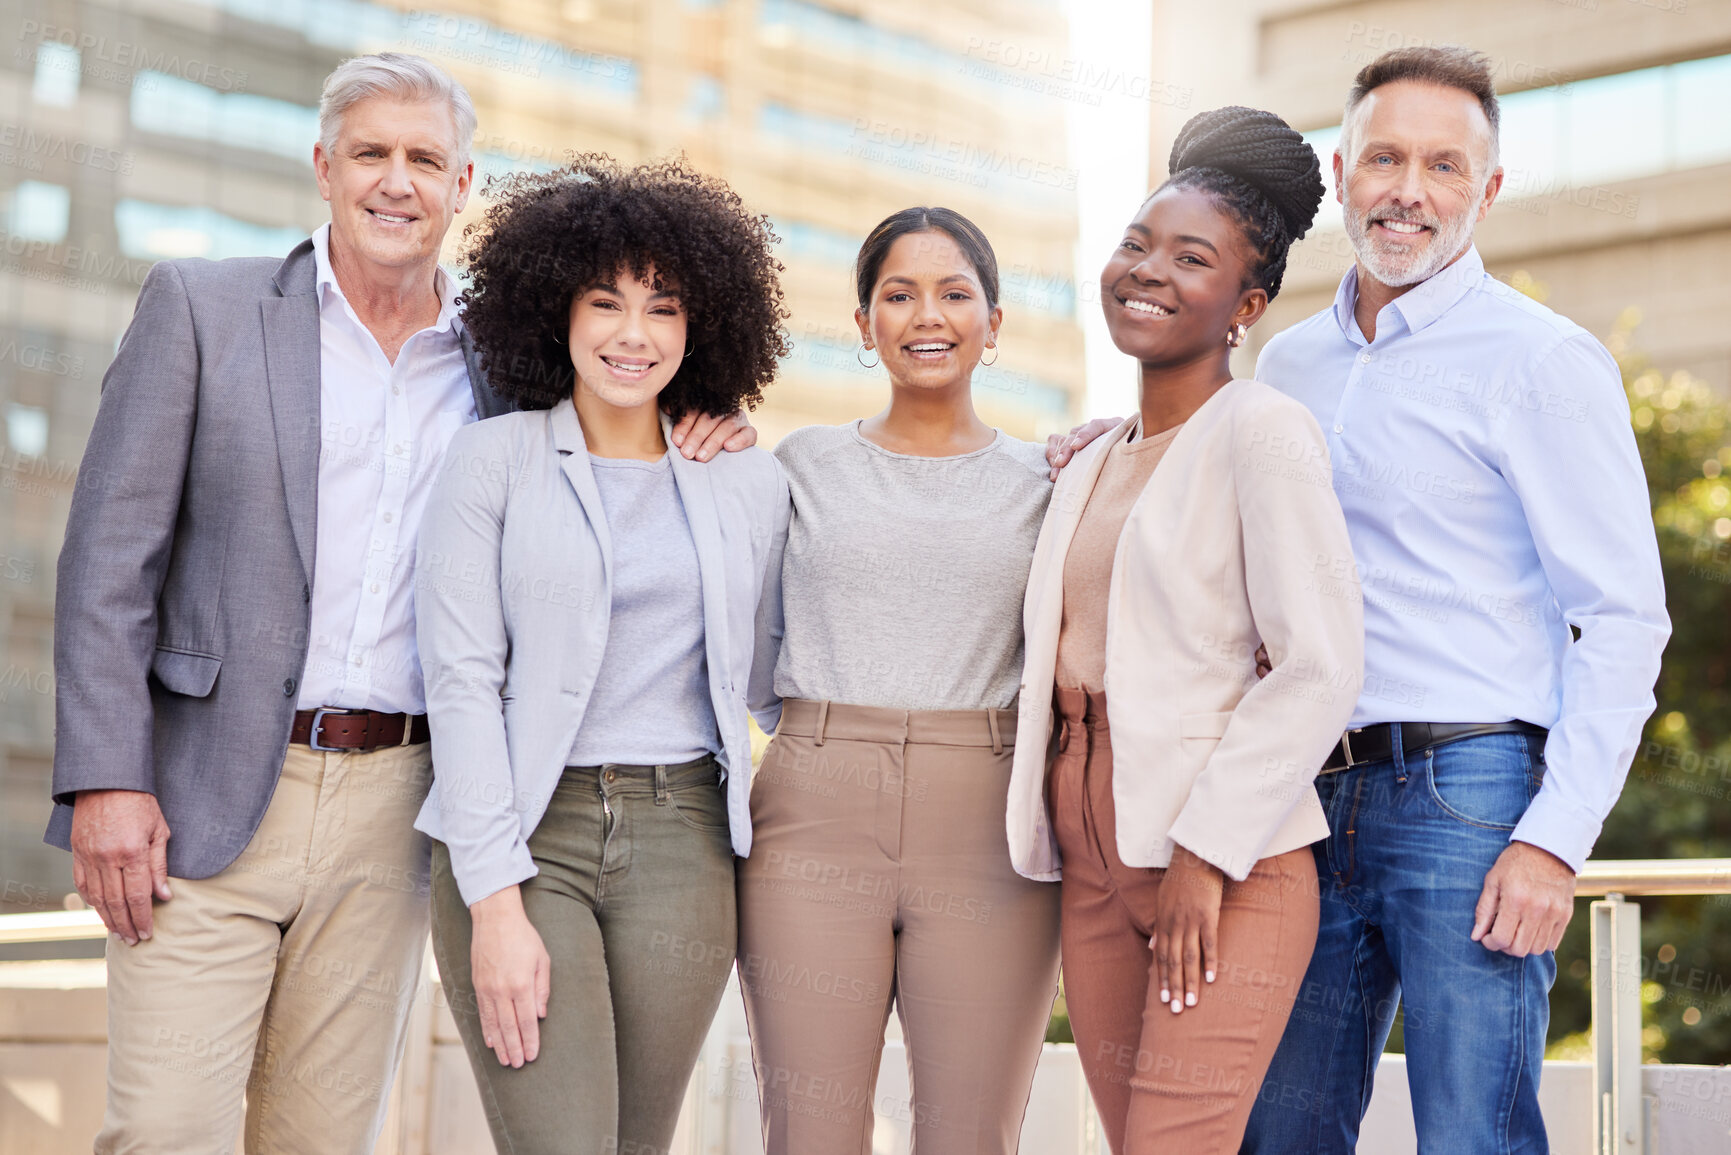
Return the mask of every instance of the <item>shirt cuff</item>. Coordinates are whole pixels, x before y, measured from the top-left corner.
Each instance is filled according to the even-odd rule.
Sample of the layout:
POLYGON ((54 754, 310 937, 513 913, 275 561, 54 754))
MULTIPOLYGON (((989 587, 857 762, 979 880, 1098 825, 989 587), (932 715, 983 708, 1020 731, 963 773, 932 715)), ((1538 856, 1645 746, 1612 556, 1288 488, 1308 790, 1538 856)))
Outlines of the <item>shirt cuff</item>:
POLYGON ((1577 811, 1542 789, 1533 800, 1510 836, 1510 840, 1525 842, 1551 853, 1569 866, 1576 874, 1580 873, 1602 828, 1602 821, 1596 816, 1577 811))

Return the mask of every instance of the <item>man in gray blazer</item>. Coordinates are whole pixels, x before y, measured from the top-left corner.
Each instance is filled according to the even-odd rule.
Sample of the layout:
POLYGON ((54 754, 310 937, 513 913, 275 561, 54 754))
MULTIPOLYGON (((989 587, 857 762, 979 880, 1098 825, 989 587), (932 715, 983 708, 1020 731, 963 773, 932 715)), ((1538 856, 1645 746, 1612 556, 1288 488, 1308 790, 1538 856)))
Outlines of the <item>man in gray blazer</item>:
POLYGON ((74 496, 58 573, 55 655, 59 687, 50 843, 73 850, 75 885, 110 929, 108 1109, 97 1152, 232 1153, 245 1099, 247 1150, 369 1153, 376 1139, 418 976, 426 931, 429 843, 411 827, 431 774, 411 597, 418 517, 449 437, 463 423, 502 412, 457 316, 456 284, 437 264, 443 236, 470 193, 475 112, 465 90, 421 58, 388 53, 346 61, 326 81, 313 163, 333 219, 283 259, 169 260, 152 269, 109 372, 74 496))

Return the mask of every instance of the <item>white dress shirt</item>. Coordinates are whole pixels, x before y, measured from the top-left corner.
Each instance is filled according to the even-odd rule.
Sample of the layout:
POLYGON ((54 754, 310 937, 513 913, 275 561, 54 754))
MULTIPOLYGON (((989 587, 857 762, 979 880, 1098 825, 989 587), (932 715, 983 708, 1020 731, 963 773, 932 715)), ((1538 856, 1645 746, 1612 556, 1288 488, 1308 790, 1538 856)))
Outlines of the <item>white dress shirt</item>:
MULTIPOLYGON (((1652 691, 1670 628, 1648 495, 1618 368, 1605 348, 1583 329, 1489 276, 1476 249, 1381 309, 1369 343, 1355 321, 1357 269, 1347 272, 1332 306, 1273 338, 1258 359, 1257 377, 1306 403, 1323 427, 1362 585, 1366 636, 1364 685, 1351 726, 1397 721, 1492 722, 1518 719, 1550 728, 1543 785, 1512 835, 1581 868, 1618 794, 1655 701, 1652 691)), ((1327 584, 1346 577, 1354 559, 1317 557, 1312 579, 1327 584)))
POLYGON ((420 519, 447 446, 456 430, 477 416, 461 342, 454 280, 440 268, 435 276, 442 307, 435 323, 411 336, 392 363, 346 299, 330 268, 328 224, 313 234, 320 313, 321 370, 317 524, 308 654, 297 705, 304 710, 324 706, 416 714, 426 712, 413 611, 414 564, 420 519))

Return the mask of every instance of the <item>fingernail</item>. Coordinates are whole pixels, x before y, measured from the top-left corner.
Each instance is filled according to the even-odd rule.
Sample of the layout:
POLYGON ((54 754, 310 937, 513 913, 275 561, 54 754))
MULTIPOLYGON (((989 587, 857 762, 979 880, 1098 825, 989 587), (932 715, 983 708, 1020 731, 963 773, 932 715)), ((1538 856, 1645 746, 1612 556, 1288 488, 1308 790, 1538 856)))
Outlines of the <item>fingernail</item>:
POLYGON ((1196 994, 1193 992, 1187 992, 1185 996, 1185 1005, 1190 1006, 1196 1005, 1196 994))
POLYGON ((1162 1002, 1170 1001, 1171 996, 1168 988, 1162 986, 1160 996, 1162 1002))
POLYGON ((1211 970, 1205 972, 1205 981, 1212 984, 1215 980, 1215 972, 1211 970))
POLYGON ((1171 1000, 1171 1007, 1172 1013, 1177 1014, 1181 1012, 1182 1007, 1180 1001, 1175 998, 1171 1000))

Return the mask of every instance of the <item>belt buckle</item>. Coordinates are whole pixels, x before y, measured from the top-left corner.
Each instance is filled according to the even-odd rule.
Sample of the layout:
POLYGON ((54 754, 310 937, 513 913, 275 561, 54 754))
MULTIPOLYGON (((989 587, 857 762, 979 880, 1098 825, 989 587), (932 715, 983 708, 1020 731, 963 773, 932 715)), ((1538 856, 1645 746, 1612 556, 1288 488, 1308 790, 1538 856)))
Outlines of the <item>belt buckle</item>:
POLYGON ((1350 740, 1351 734, 1362 732, 1362 727, 1358 730, 1348 730, 1343 732, 1340 742, 1346 761, 1344 769, 1350 769, 1358 762, 1352 750, 1350 740))
POLYGON ((349 716, 365 714, 366 710, 321 707, 315 709, 309 729, 308 744, 314 751, 329 752, 345 752, 352 748, 321 745, 318 741, 323 719, 327 715, 331 714, 349 716))

